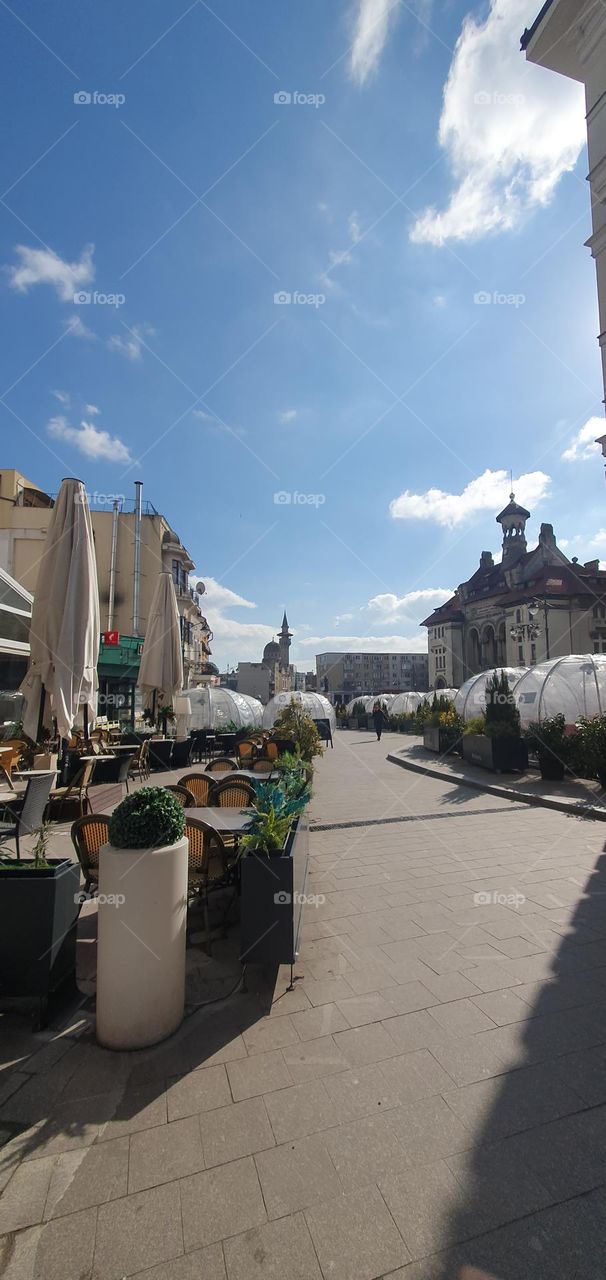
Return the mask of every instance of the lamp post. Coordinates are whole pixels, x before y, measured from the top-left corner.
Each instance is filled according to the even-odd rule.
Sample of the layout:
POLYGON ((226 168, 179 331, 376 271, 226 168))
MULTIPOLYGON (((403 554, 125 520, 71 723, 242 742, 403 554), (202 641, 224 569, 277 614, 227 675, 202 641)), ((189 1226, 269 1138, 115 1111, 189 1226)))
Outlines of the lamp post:
MULTIPOLYGON (((541 630, 535 619, 538 606, 538 602, 532 601, 527 607, 528 621, 523 623, 517 623, 511 626, 510 631, 510 637, 520 643, 526 640, 535 641, 540 634, 541 630)), ((547 616, 545 610, 546 632, 546 643, 547 657, 549 657, 549 641, 547 625, 547 616)))

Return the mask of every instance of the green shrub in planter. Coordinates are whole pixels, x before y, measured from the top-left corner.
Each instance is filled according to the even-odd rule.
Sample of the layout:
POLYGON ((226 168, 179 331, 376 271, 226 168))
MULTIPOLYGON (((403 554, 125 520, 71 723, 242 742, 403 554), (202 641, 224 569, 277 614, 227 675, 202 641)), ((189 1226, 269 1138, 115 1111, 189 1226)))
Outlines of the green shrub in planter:
POLYGON ((592 717, 580 717, 577 727, 577 732, 571 737, 571 765, 577 775, 583 777, 591 779, 598 776, 604 786, 606 782, 606 715, 592 717))
POLYGON ((480 735, 485 733, 486 722, 484 715, 473 717, 465 723, 463 731, 464 735, 480 735))
POLYGON ((561 713, 531 724, 527 736, 529 748, 536 751, 542 776, 547 780, 562 780, 567 767, 571 760, 574 747, 574 737, 566 734, 565 716, 561 713))
POLYGON ((174 844, 183 837, 185 830, 185 815, 182 805, 170 791, 161 787, 150 787, 141 789, 125 798, 117 807, 111 816, 109 826, 109 841, 115 848, 134 849, 147 849, 174 844))

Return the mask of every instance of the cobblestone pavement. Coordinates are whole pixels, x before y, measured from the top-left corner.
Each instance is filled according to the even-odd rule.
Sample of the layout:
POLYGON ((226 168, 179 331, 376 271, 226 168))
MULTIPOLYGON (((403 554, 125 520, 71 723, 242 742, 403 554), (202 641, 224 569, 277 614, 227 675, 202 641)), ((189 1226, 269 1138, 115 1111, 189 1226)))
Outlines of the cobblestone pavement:
POLYGON ((395 738, 342 732, 317 769, 307 906, 295 988, 287 992, 287 974, 279 973, 272 1004, 261 974, 243 994, 194 1015, 168 1043, 133 1055, 104 1052, 77 1026, 33 1038, 17 1027, 1 1033, 5 1069, 0 1075, 0 1274, 8 1280, 227 1280, 481 1280, 589 1280, 603 1274, 606 1215, 606 938, 602 824, 499 799, 404 771, 386 760, 395 738))

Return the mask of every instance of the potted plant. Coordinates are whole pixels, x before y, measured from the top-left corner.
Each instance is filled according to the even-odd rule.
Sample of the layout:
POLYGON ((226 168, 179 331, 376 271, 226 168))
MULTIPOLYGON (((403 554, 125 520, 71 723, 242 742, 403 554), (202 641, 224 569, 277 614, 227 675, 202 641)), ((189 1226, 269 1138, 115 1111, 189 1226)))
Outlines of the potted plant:
POLYGON ((560 713, 540 722, 531 724, 526 738, 530 749, 536 751, 541 775, 544 780, 559 781, 563 779, 571 757, 573 745, 571 737, 566 731, 566 724, 564 715, 560 713))
POLYGON ((245 836, 240 840, 240 876, 241 882, 240 921, 241 959, 243 963, 293 964, 297 948, 308 861, 307 823, 304 819, 304 810, 310 795, 305 776, 300 766, 284 770, 279 785, 266 784, 258 789, 255 801, 253 818, 245 836))
POLYGON ((314 721, 293 698, 288 706, 283 709, 274 724, 274 732, 277 736, 292 740, 295 744, 298 755, 305 764, 312 767, 311 772, 313 772, 313 759, 323 754, 323 747, 317 727, 314 721))
POLYGON ((366 727, 367 720, 364 702, 359 700, 353 704, 351 716, 348 721, 349 728, 355 730, 359 728, 366 727))
POLYGON ((0 859, 0 998, 35 1002, 37 1028, 45 1025, 49 995, 67 980, 75 978, 76 933, 80 904, 80 866, 65 858, 47 858, 49 824, 44 824, 37 832, 31 860, 16 859, 4 854, 0 859))
POLYGON ((423 734, 425 749, 444 755, 455 752, 459 746, 464 726, 462 719, 455 710, 453 704, 447 699, 443 697, 435 697, 430 716, 425 723, 423 734))
POLYGON ((486 704, 484 733, 469 733, 469 725, 462 739, 463 759, 495 772, 509 772, 526 770, 528 763, 528 751, 526 743, 522 737, 519 712, 509 686, 508 678, 505 672, 495 672, 486 685, 486 704))
POLYGON ((587 778, 598 778, 602 786, 606 788, 606 715, 592 717, 581 717, 574 733, 570 740, 571 764, 575 773, 579 776, 587 778))
POLYGON ((184 1010, 186 928, 188 877, 188 843, 185 831, 185 813, 178 799, 166 788, 148 786, 131 794, 114 810, 109 823, 109 843, 101 849, 99 861, 97 995, 97 1038, 106 1048, 133 1049, 153 1044, 171 1034, 181 1023, 184 1010))

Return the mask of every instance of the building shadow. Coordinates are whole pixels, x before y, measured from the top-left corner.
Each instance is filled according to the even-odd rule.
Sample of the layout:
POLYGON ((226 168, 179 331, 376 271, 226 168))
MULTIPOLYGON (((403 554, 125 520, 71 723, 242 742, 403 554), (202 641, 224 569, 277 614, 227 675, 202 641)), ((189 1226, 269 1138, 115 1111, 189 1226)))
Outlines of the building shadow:
MULTIPOLYGON (((527 1020, 509 1023, 481 1037, 503 1060, 505 1074, 487 1078, 451 1094, 453 1110, 475 1129, 473 1147, 445 1161, 454 1176, 450 1213, 441 1225, 440 1252, 425 1258, 418 1273, 422 1280, 575 1280, 594 1280, 605 1273, 606 1193, 606 854, 601 855, 590 875, 567 932, 553 957, 550 977, 537 983, 536 1000, 528 1006, 527 1020)), ((515 986, 500 995, 504 1014, 507 998, 515 1000, 515 986)))

